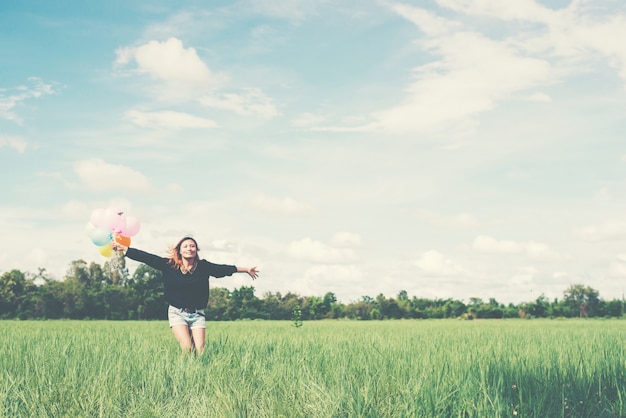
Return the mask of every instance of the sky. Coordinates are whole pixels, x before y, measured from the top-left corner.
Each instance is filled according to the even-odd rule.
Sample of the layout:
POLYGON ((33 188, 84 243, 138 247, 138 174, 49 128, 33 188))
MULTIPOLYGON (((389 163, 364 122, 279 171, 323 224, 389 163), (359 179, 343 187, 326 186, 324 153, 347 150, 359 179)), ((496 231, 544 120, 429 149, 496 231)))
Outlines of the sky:
MULTIPOLYGON (((258 297, 272 291, 318 297, 332 291, 344 304, 380 294, 394 298, 403 289, 410 297, 461 300, 494 298, 501 303, 529 302, 541 295, 559 299, 571 284, 594 287, 605 300, 622 299, 626 286, 626 45, 626 6, 621 0, 474 0, 364 1, 360 0, 110 1, 103 2, 29 0, 0 2, 0 226, 0 274, 15 269, 35 274, 43 267, 52 278, 62 280, 73 260, 106 263, 87 232, 92 212, 107 207, 137 218, 142 226, 130 245, 162 256, 183 236, 192 235, 199 243, 201 257, 217 263, 259 267, 261 277, 253 283, 245 274, 211 280, 211 286, 231 289, 253 285, 258 297)), ((131 274, 139 264, 127 261, 131 274)))

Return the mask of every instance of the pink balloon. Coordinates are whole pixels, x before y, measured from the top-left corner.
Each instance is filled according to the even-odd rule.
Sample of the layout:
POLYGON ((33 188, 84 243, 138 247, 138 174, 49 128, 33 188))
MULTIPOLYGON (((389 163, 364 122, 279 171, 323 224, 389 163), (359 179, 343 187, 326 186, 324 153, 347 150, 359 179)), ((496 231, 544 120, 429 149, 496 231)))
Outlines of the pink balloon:
POLYGON ((118 210, 114 208, 107 208, 104 212, 104 218, 105 222, 103 226, 113 231, 118 230, 123 219, 122 218, 123 212, 118 210))
POLYGON ((97 227, 101 227, 105 226, 106 223, 105 210, 101 208, 98 208, 93 211, 90 217, 90 221, 93 226, 97 227))
POLYGON ((140 227, 140 223, 138 219, 137 218, 132 216, 128 216, 125 220, 125 226, 123 230, 122 229, 123 235, 130 237, 131 236, 132 236, 136 235, 139 231, 140 227))

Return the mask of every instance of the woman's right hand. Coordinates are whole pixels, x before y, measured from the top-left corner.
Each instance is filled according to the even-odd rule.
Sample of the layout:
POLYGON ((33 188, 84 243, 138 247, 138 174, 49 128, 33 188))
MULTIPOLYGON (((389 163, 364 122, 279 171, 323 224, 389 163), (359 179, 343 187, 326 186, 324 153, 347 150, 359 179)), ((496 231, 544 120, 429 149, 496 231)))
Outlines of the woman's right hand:
POLYGON ((116 251, 121 251, 125 253, 127 250, 129 248, 120 244, 115 241, 112 241, 111 244, 113 250, 116 251))

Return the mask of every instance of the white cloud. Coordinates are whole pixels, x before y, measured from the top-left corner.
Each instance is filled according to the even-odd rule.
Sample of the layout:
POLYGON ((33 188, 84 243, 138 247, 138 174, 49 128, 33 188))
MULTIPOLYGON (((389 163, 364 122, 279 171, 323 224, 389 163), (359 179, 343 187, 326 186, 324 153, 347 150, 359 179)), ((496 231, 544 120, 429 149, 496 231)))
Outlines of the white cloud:
POLYGON ((576 231, 577 236, 581 239, 585 241, 597 242, 604 241, 618 240, 626 238, 626 222, 613 220, 609 221, 606 221, 598 225, 593 225, 581 228, 576 231))
MULTIPOLYGON (((626 15, 591 17, 583 2, 574 2, 566 9, 552 10, 532 0, 509 2, 497 0, 439 0, 439 5, 458 13, 457 20, 446 19, 427 10, 402 4, 390 4, 391 10, 419 27, 426 36, 417 42, 425 52, 438 58, 414 69, 414 80, 407 86, 405 98, 400 104, 372 112, 372 122, 355 127, 351 126, 326 128, 335 131, 360 131, 383 130, 393 133, 436 132, 440 129, 454 129, 458 125, 471 126, 478 116, 493 109, 505 100, 518 99, 517 94, 558 81, 563 75, 586 71, 590 62, 605 59, 626 82, 626 44, 613 40, 626 38, 626 15), (479 16, 493 19, 494 26, 506 22, 530 22, 539 24, 522 26, 507 37, 492 40, 482 26, 475 27, 468 17, 479 16)), ((545 92, 526 95, 528 101, 547 103, 552 100, 545 92)))
POLYGON ((84 185, 88 189, 97 191, 112 190, 148 191, 152 189, 152 186, 147 178, 139 172, 131 168, 120 165, 107 163, 101 159, 95 158, 76 162, 74 168, 76 173, 84 185))
POLYGON ((220 109, 229 110, 241 115, 254 115, 269 119, 278 115, 279 113, 273 103, 272 99, 264 94, 259 88, 247 88, 242 94, 232 93, 226 93, 206 95, 198 99, 199 103, 205 106, 220 109))
POLYGON ((347 232, 337 232, 331 239, 331 245, 338 248, 351 248, 358 247, 362 246, 362 240, 360 235, 358 234, 347 232))
POLYGON ((115 68, 122 69, 132 64, 137 65, 132 72, 149 76, 152 81, 146 88, 149 94, 157 100, 169 102, 183 102, 195 99, 200 94, 204 94, 221 86, 226 80, 225 75, 213 73, 201 59, 194 48, 185 48, 181 40, 173 37, 163 42, 153 40, 145 44, 135 47, 123 47, 116 50, 115 68))
POLYGON ((513 93, 547 83, 550 79, 550 65, 547 61, 520 53, 515 46, 507 43, 494 41, 478 33, 459 32, 428 40, 423 42, 425 49, 441 56, 440 60, 416 68, 414 72, 415 81, 406 88, 407 96, 401 104, 374 113, 377 128, 399 133, 432 129, 452 121, 464 123, 466 119, 494 108, 497 102, 509 98, 513 93))
POLYGON ((508 282, 511 285, 519 287, 529 287, 533 285, 537 276, 538 272, 536 268, 532 267, 524 267, 521 268, 511 276, 508 282))
MULTIPOLYGON (((186 48, 181 40, 172 37, 162 43, 154 40, 137 47, 123 47, 116 50, 115 66, 122 69, 132 63, 136 64, 136 73, 149 75, 154 83, 148 86, 148 91, 159 100, 174 102, 196 101, 204 106, 232 111, 241 115, 254 115, 266 118, 271 118, 279 114, 271 98, 258 88, 245 88, 240 92, 223 92, 228 79, 226 75, 213 73, 192 47, 186 48)), ((155 112, 153 116, 164 123, 177 125, 182 123, 186 126, 191 122, 194 126, 200 122, 203 128, 212 121, 198 119, 189 115, 183 119, 182 114, 174 114, 166 112, 155 112)), ((142 123, 145 115, 132 115, 142 123)))
POLYGON ((573 1, 565 8, 553 11, 533 0, 522 0, 511 2, 495 0, 438 0, 439 4, 452 10, 470 15, 478 15, 506 21, 514 20, 541 23, 545 25, 545 36, 538 36, 533 40, 541 50, 552 49, 556 54, 575 57, 581 62, 596 58, 594 54, 599 53, 604 56, 612 67, 616 68, 621 78, 626 82, 626 46, 621 42, 614 42, 615 39, 624 39, 626 35, 626 16, 611 10, 609 14, 592 15, 593 11, 589 7, 587 1, 573 1))
POLYGON ((621 278, 626 277, 626 254, 621 254, 615 255, 615 260, 610 263, 608 269, 608 277, 619 277, 621 278))
POLYGON ((543 261, 554 260, 552 261, 567 259, 567 255, 561 254, 554 250, 547 244, 540 242, 519 242, 508 240, 499 240, 489 236, 481 235, 475 238, 473 242, 472 247, 475 251, 496 254, 516 254, 523 255, 533 260, 539 261, 543 261))
POLYGON ((527 97, 527 100, 532 102, 543 103, 550 103, 553 99, 548 95, 544 93, 536 92, 538 93, 534 93, 527 97))
POLYGON ((321 2, 313 2, 306 0, 256 0, 249 3, 245 3, 246 11, 251 11, 271 17, 299 21, 310 15, 315 13, 318 6, 321 2))
POLYGON ((78 219, 82 216, 84 216, 89 213, 90 209, 88 205, 84 201, 71 200, 62 205, 60 211, 62 215, 68 218, 74 219, 78 219))
POLYGON ((353 250, 348 248, 337 248, 309 238, 306 238, 301 240, 290 243, 287 249, 288 255, 299 260, 322 264, 349 264, 357 260, 358 258, 353 250))
POLYGON ((13 110, 27 100, 40 98, 46 95, 50 95, 55 93, 51 84, 44 83, 40 78, 35 77, 31 77, 27 79, 30 83, 30 86, 22 85, 8 89, 0 89, 0 118, 12 121, 18 124, 22 125, 22 119, 13 110))
POLYGON ((0 148, 8 147, 13 149, 20 153, 24 153, 30 146, 26 141, 19 137, 0 134, 0 148))
POLYGON ((391 9, 399 15, 413 23, 421 29, 425 34, 433 36, 443 35, 462 28, 461 24, 435 15, 426 10, 400 4, 391 5, 391 9))
POLYGON ((313 127, 325 121, 326 119, 325 117, 317 115, 310 113, 304 113, 295 118, 291 122, 292 126, 299 127, 313 127))
POLYGON ((207 250, 215 252, 220 252, 231 253, 236 254, 241 252, 239 246, 235 243, 230 241, 224 240, 214 240, 206 244, 202 244, 202 250, 207 250))
POLYGON ((136 125, 142 127, 174 129, 184 129, 191 128, 195 129, 204 128, 215 128, 217 125, 214 121, 185 113, 173 111, 168 111, 146 112, 135 110, 130 110, 125 113, 125 118, 129 120, 136 125))
POLYGON ((545 7, 540 5, 535 0, 518 0, 514 2, 503 2, 496 0, 437 0, 438 4, 449 9, 459 12, 472 15, 481 15, 506 20, 514 20, 549 21, 555 12, 545 7))
POLYGON ((252 199, 250 204, 253 208, 269 215, 288 216, 310 216, 314 211, 313 207, 306 203, 296 201, 295 199, 289 197, 279 198, 263 195, 258 195, 252 199))
POLYGON ((469 213, 463 212, 451 215, 443 214, 427 211, 420 211, 416 214, 421 218, 423 218, 434 225, 441 227, 464 229, 476 228, 476 227, 480 226, 480 221, 473 215, 469 213))
POLYGON ((508 240, 498 240, 489 236, 480 235, 475 238, 472 247, 475 251, 490 253, 506 253, 511 254, 522 253, 524 249, 523 245, 517 242, 508 240))
POLYGON ((210 70, 199 57, 194 48, 185 48, 180 40, 173 37, 164 42, 152 41, 137 47, 124 47, 116 50, 116 64, 125 65, 133 61, 137 64, 137 71, 149 75, 153 78, 169 82, 177 82, 190 83, 198 85, 206 85, 212 81, 212 75, 210 70))
POLYGON ((431 250, 421 254, 419 258, 414 264, 424 273, 428 275, 439 276, 450 276, 465 275, 466 273, 463 268, 454 264, 451 260, 447 258, 441 253, 435 250, 431 250))

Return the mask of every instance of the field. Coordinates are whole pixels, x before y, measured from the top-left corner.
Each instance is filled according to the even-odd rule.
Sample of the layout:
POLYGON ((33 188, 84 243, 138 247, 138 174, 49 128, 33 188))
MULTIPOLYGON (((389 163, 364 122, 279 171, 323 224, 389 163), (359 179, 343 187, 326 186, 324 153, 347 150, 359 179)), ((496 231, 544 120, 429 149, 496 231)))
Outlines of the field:
POLYGON ((626 417, 626 320, 532 320, 476 321, 434 320, 365 322, 347 321, 306 322, 298 329, 289 322, 250 321, 207 323, 207 347, 204 355, 182 355, 165 322, 47 321, 0 321, 0 415, 9 417, 405 417, 626 417))

